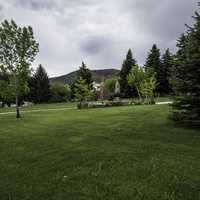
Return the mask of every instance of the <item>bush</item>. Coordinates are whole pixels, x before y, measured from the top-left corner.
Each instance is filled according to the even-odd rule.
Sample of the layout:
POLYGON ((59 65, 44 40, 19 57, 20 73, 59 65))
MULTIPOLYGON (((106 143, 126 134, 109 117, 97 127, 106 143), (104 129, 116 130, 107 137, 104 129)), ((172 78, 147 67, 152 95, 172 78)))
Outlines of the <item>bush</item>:
POLYGON ((71 97, 71 91, 69 86, 67 85, 66 85, 59 83, 54 83, 53 85, 52 83, 51 90, 51 102, 62 102, 69 101, 71 97))

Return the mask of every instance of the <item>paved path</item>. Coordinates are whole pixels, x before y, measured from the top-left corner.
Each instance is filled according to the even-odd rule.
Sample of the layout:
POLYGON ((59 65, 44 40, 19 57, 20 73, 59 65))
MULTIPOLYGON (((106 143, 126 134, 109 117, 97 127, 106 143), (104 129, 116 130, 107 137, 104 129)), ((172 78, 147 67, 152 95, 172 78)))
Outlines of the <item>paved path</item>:
MULTIPOLYGON (((43 109, 28 110, 26 111, 27 110, 22 111, 24 110, 19 111, 22 113, 27 113, 38 112, 53 111, 57 111, 68 110, 75 109, 75 107, 70 107, 68 108, 57 108, 43 109)), ((167 102, 158 102, 155 104, 159 105, 170 104, 173 102, 169 101, 167 102)), ((0 113, 0 115, 3 115, 14 114, 17 112, 13 111, 11 112, 6 112, 0 113)))
POLYGON ((157 105, 168 104, 172 104, 172 101, 167 101, 169 102, 156 102, 157 105))

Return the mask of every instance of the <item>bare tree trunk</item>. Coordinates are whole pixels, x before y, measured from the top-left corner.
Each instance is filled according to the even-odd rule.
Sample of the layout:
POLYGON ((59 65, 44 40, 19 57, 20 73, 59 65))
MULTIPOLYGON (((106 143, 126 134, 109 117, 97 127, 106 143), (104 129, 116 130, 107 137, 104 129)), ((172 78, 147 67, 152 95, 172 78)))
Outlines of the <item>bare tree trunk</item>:
POLYGON ((19 108, 18 95, 16 93, 16 118, 21 118, 19 108))
POLYGON ((138 88, 139 87, 136 87, 139 99, 139 101, 141 101, 141 97, 140 92, 138 88))
POLYGON ((18 92, 18 88, 16 75, 14 76, 15 80, 15 90, 16 96, 15 96, 16 110, 16 118, 20 118, 21 116, 20 117, 19 104, 19 100, 18 102, 19 98, 18 100, 19 97, 18 92))

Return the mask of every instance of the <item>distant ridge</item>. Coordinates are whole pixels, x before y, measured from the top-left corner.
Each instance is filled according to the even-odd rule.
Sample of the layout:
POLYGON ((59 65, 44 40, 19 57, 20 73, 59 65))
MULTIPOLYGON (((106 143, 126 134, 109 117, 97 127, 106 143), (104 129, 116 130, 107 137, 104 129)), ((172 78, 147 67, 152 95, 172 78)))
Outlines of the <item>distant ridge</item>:
MULTIPOLYGON (((91 70, 93 80, 97 83, 99 83, 104 79, 106 79, 118 76, 120 71, 116 69, 102 69, 98 70, 91 70)), ((54 77, 50 78, 50 83, 54 83, 57 82, 65 84, 70 84, 68 85, 74 84, 72 83, 76 80, 78 72, 79 71, 75 71, 73 72, 72 72, 68 74, 56 77, 54 77)))

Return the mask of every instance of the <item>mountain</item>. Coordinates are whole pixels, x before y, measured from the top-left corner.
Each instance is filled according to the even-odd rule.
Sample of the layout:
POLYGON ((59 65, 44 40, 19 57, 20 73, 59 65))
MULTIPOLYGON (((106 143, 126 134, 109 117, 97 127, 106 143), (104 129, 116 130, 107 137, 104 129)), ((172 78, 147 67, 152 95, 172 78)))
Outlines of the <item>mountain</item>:
MULTIPOLYGON (((118 75, 120 71, 116 69, 103 69, 99 70, 91 70, 93 80, 95 81, 93 82, 99 83, 104 79, 106 79, 118 76, 118 75)), ((73 71, 75 72, 72 72, 68 74, 56 77, 54 77, 50 78, 50 83, 61 82, 59 83, 67 84, 71 85, 76 79, 78 74, 78 71, 73 71)))

